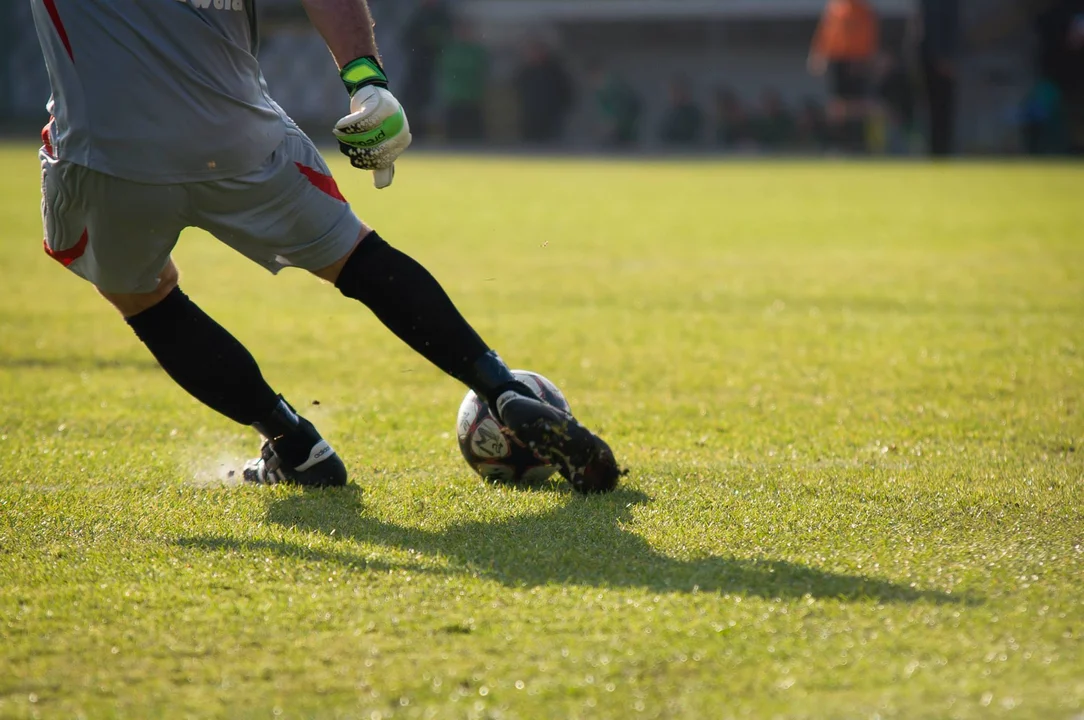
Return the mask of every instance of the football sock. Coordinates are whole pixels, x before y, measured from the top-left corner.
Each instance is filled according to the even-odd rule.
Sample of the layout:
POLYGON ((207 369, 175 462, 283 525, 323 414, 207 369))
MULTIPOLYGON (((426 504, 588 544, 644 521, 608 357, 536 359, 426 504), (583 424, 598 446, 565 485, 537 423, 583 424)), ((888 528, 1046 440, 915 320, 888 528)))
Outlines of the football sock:
POLYGON ((188 298, 178 287, 152 307, 125 320, 172 379, 195 398, 211 408, 239 423, 249 425, 270 421, 281 400, 265 381, 255 360, 243 345, 188 298))
POLYGON ((446 373, 468 385, 494 406, 497 396, 510 388, 530 395, 530 390, 516 381, 503 361, 491 350, 462 316, 438 282, 424 267, 408 256, 392 247, 374 231, 363 239, 341 270, 336 286, 342 294, 365 304, 387 328, 413 349, 446 373))
POLYGON ((495 351, 489 350, 469 366, 467 373, 469 380, 465 383, 484 399, 497 416, 501 418, 501 409, 503 405, 499 398, 509 392, 530 397, 536 397, 534 393, 523 383, 515 379, 511 372, 495 351))
POLYGON ((310 422, 298 415, 294 409, 280 396, 274 408, 262 419, 251 424, 265 437, 274 440, 273 449, 287 466, 295 468, 306 462, 314 446, 322 440, 320 434, 310 422))

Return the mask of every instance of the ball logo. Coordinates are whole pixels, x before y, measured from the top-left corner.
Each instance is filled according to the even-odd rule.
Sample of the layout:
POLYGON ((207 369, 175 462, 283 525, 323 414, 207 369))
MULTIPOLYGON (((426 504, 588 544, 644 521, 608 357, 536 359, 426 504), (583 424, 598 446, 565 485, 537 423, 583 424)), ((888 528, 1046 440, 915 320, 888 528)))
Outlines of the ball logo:
MULTIPOLYGON (((531 449, 504 428, 496 418, 500 411, 496 413, 471 390, 463 397, 457 417, 458 445, 461 453, 468 464, 476 473, 488 481, 497 484, 541 484, 560 469, 540 460, 531 449)), ((525 384, 538 398, 562 412, 569 412, 568 404, 556 386, 542 376, 525 371, 512 370, 515 379, 525 384)), ((510 402, 522 396, 509 389, 495 400, 497 407, 507 410, 510 402)))
POLYGON ((508 442, 497 423, 491 418, 487 417, 478 425, 471 440, 472 449, 478 457, 495 458, 502 458, 508 455, 510 450, 508 442))

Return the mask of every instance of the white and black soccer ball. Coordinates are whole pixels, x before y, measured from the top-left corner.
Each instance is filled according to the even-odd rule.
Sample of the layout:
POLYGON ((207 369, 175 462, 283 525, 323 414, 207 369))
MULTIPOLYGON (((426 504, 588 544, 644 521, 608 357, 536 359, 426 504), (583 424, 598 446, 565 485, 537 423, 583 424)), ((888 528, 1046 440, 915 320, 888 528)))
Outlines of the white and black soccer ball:
MULTIPOLYGON (((515 441, 503 428, 484 401, 470 390, 462 401, 457 418, 457 437, 460 450, 467 463, 486 481, 502 484, 538 485, 557 472, 558 467, 540 462, 529 449, 515 441)), ((525 384, 544 402, 567 412, 571 409, 563 394, 552 382, 537 373, 521 370, 512 370, 514 377, 525 384)))

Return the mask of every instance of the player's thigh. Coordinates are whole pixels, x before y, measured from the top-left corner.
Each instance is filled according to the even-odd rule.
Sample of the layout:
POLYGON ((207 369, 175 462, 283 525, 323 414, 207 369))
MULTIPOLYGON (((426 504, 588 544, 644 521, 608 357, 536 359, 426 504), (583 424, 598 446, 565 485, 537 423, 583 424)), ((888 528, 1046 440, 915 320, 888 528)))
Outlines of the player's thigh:
POLYGON ((340 192, 328 168, 312 142, 299 130, 291 127, 284 142, 260 168, 239 177, 196 184, 192 189, 194 223, 274 273, 289 265, 314 271, 333 265, 351 252, 363 227, 340 192))
POLYGON ((169 262, 170 254, 184 225, 184 190, 178 186, 145 185, 102 174, 78 165, 58 160, 42 152, 42 208, 45 250, 48 255, 105 293, 153 293, 158 286, 158 278, 169 262))

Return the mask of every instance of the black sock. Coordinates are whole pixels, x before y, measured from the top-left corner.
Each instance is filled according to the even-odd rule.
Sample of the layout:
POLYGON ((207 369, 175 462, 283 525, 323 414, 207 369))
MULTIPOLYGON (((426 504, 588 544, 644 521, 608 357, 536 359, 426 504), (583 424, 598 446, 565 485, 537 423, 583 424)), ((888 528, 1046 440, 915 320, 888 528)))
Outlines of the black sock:
POLYGON ((438 282, 425 268, 408 256, 392 247, 373 231, 363 239, 340 272, 336 285, 343 295, 361 301, 375 314, 380 321, 409 346, 443 371, 471 387, 488 399, 502 386, 515 382, 510 372, 461 315, 438 282))
POLYGON ((239 423, 249 425, 268 421, 281 400, 263 378, 256 362, 244 346, 189 299, 178 287, 157 304, 127 319, 128 323, 173 380, 202 403, 239 423))

